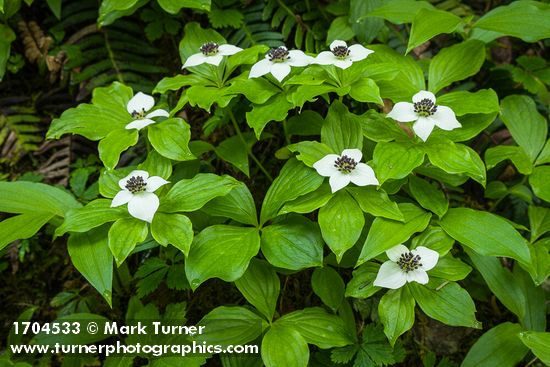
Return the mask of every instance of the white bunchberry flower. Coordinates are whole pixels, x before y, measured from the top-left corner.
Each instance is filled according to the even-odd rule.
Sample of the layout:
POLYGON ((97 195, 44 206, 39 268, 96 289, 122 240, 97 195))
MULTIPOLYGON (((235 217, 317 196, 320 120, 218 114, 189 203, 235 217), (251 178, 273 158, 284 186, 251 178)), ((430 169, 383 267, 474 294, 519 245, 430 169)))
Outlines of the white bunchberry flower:
POLYGON ((387 256, 390 260, 383 263, 380 268, 373 284, 375 286, 393 289, 397 289, 409 282, 417 282, 421 284, 426 284, 430 280, 426 272, 434 268, 438 261, 439 255, 436 251, 420 246, 410 251, 405 245, 400 244, 386 251, 387 256))
POLYGON ((111 202, 111 207, 117 207, 128 203, 128 211, 130 215, 136 218, 150 223, 159 206, 159 199, 153 192, 169 182, 158 176, 149 177, 148 171, 138 170, 134 170, 127 176, 119 181, 119 186, 122 190, 118 192, 111 202))
POLYGON ((359 149, 345 149, 340 156, 336 154, 329 154, 313 164, 313 166, 321 176, 330 177, 329 182, 333 193, 345 187, 351 182, 359 186, 374 185, 378 185, 379 183, 372 168, 365 163, 361 163, 362 153, 359 149))
POLYGON ((223 56, 229 56, 237 53, 243 50, 242 48, 232 45, 228 44, 224 44, 220 45, 214 42, 207 42, 200 47, 200 53, 194 54, 189 57, 185 62, 182 68, 197 66, 206 63, 217 66, 222 62, 223 56))
POLYGON ((131 98, 127 104, 127 110, 135 120, 125 126, 126 129, 137 129, 139 130, 156 122, 150 118, 157 117, 168 117, 169 113, 165 110, 161 109, 157 109, 147 114, 147 112, 153 108, 155 103, 153 97, 141 92, 139 92, 131 98))
POLYGON ((346 41, 336 40, 330 44, 330 51, 324 51, 318 54, 312 63, 323 65, 333 65, 343 69, 345 69, 351 66, 353 62, 359 61, 365 59, 370 54, 375 52, 359 44, 356 44, 348 47, 346 41))
POLYGON ((405 122, 416 121, 413 125, 413 129, 416 135, 420 137, 425 142, 433 130, 435 126, 448 131, 458 128, 462 126, 457 120, 454 112, 449 107, 436 105, 436 98, 434 94, 428 91, 420 91, 412 97, 413 103, 405 102, 399 102, 394 105, 393 108, 387 116, 401 122, 405 122))
POLYGON ((292 67, 301 67, 309 65, 313 61, 312 57, 299 50, 289 50, 284 46, 271 49, 266 55, 265 58, 253 65, 250 71, 249 78, 256 78, 264 75, 270 73, 280 82, 290 73, 292 67))

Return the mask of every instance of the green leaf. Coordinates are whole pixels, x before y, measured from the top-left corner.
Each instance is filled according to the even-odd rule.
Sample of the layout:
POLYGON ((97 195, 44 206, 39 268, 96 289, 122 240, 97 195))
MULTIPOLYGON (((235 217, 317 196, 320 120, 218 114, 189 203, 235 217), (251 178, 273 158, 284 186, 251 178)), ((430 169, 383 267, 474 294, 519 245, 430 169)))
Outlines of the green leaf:
POLYGON ((290 325, 283 325, 279 323, 275 323, 264 336, 261 345, 261 354, 263 362, 266 367, 290 366, 295 367, 307 367, 309 359, 309 349, 307 344, 303 337, 290 325))
POLYGON ((473 93, 466 91, 458 91, 447 93, 437 98, 437 104, 450 107, 452 109, 456 116, 462 116, 468 114, 488 114, 500 111, 498 97, 493 89, 482 89, 473 93))
POLYGON ((535 42, 542 39, 550 38, 550 25, 547 20, 550 16, 550 6, 542 2, 532 1, 518 1, 506 6, 499 6, 484 15, 475 23, 474 27, 499 33, 497 37, 508 35, 520 38, 527 42, 535 42), (520 18, 517 14, 521 14, 520 18))
POLYGON ((386 192, 382 189, 378 189, 373 186, 367 186, 363 187, 349 187, 345 189, 353 196, 363 211, 377 217, 382 217, 399 221, 403 221, 404 218, 398 206, 395 202, 391 201, 386 192))
POLYGON ((434 277, 443 279, 451 281, 456 281, 463 280, 473 270, 470 266, 457 259, 448 254, 445 257, 440 257, 435 268, 431 270, 429 275, 434 277))
POLYGON ((171 160, 161 155, 157 152, 153 150, 147 154, 146 160, 138 165, 138 169, 147 171, 150 176, 159 176, 165 179, 169 179, 172 174, 172 164, 171 160))
POLYGON ((431 135, 432 139, 436 137, 449 139, 455 142, 466 141, 471 139, 477 136, 490 126, 492 122, 494 122, 498 112, 494 112, 489 114, 468 114, 460 117, 461 128, 458 128, 451 131, 447 131, 440 129, 435 129, 431 135))
POLYGON ((55 234, 56 236, 60 236, 68 232, 86 232, 105 223, 115 221, 124 218, 130 218, 126 207, 122 206, 117 208, 111 208, 111 200, 105 199, 97 199, 80 208, 75 208, 68 211, 63 224, 56 229, 55 234))
POLYGON ((231 177, 226 175, 222 176, 218 176, 214 174, 198 174, 191 179, 182 179, 175 184, 161 201, 159 210, 165 212, 189 212, 197 210, 201 208, 209 201, 217 197, 226 195, 234 188, 238 185, 238 181, 231 177))
POLYGON ((440 222, 441 227, 452 237, 481 255, 490 256, 503 256, 515 259, 525 264, 529 264, 531 260, 526 241, 507 221, 500 217, 491 213, 465 208, 451 208, 440 222))
POLYGON ((311 221, 304 217, 296 215, 290 216, 283 221, 262 228, 261 245, 262 252, 265 257, 273 266, 293 270, 298 270, 310 267, 321 266, 323 261, 323 240, 319 228, 316 223, 311 221))
MULTIPOLYGON (((229 94, 240 94, 244 95, 246 99, 255 104, 261 105, 267 102, 272 97, 280 92, 280 89, 264 78, 248 78, 247 72, 229 80, 230 86, 225 90, 229 94)), ((241 51, 233 56, 240 55, 241 51)))
POLYGON ((63 217, 68 210, 82 206, 71 194, 64 190, 59 188, 40 183, 21 181, 15 182, 0 182, 0 191, 2 194, 2 200, 0 200, 0 212, 13 213, 22 213, 37 214, 37 212, 50 213, 63 217))
POLYGON ((151 234, 157 242, 164 246, 170 244, 182 251, 187 256, 189 255, 189 251, 193 238, 193 234, 192 223, 187 216, 179 214, 174 214, 156 213, 151 224, 151 234))
POLYGON ((210 215, 215 216, 221 216, 230 218, 244 224, 249 224, 254 226, 258 225, 257 213, 253 197, 246 185, 239 181, 235 187, 226 195, 217 197, 206 203, 201 210, 210 215))
POLYGON ((132 218, 118 219, 111 227, 108 233, 108 245, 113 255, 118 267, 122 264, 127 257, 134 249, 137 244, 141 243, 146 239, 148 232, 147 222, 132 218))
POLYGON ((323 238, 331 250, 336 256, 337 261, 340 262, 344 253, 356 243, 360 236, 365 222, 363 212, 356 202, 346 191, 343 190, 336 193, 330 200, 330 201, 319 210, 318 220, 323 238))
POLYGON ((158 153, 170 159, 181 161, 192 160, 196 158, 189 149, 188 145, 190 138, 190 127, 183 119, 177 118, 170 118, 158 123, 150 125, 148 128, 148 137, 151 144, 158 153))
POLYGON ((484 186, 486 182, 486 174, 485 167, 481 159, 475 151, 466 145, 461 144, 457 144, 447 139, 429 139, 424 146, 425 151, 431 163, 435 166, 451 174, 465 174, 484 186))
POLYGON ((389 290, 380 300, 378 307, 378 311, 381 321, 384 326, 384 332, 393 347, 398 337, 407 331, 413 326, 414 320, 414 315, 415 301, 410 292, 408 287, 403 287, 396 290, 389 290))
POLYGON ((245 144, 240 136, 234 136, 226 139, 218 145, 215 150, 216 154, 222 159, 230 163, 242 172, 248 177, 250 177, 249 170, 248 150, 256 141, 253 134, 244 135, 248 140, 245 144))
POLYGON ((277 216, 279 210, 283 204, 315 190, 323 183, 324 178, 318 174, 315 170, 306 166, 295 159, 290 159, 283 167, 278 177, 273 182, 267 192, 263 202, 260 218, 260 222, 262 225, 269 220, 277 216))
POLYGON ((545 144, 546 137, 548 130, 547 123, 544 117, 538 113, 537 108, 534 102, 530 97, 523 95, 512 95, 505 98, 501 101, 501 118, 504 123, 519 146, 523 148, 530 158, 533 163, 545 144))
POLYGON ((421 8, 416 14, 412 22, 411 32, 406 52, 407 53, 437 35, 444 33, 453 33, 462 22, 460 18, 449 12, 437 9, 421 8))
POLYGON ((254 129, 257 138, 259 139, 262 132, 266 125, 271 121, 283 121, 287 116, 289 110, 294 106, 287 99, 287 95, 284 93, 278 93, 272 97, 266 102, 263 104, 253 104, 252 110, 246 113, 246 120, 249 126, 254 129))
MULTIPOLYGON (((60 20, 61 18, 62 0, 47 0, 47 2, 48 6, 57 19, 60 20)), ((0 11, 2 7, 0 5, 0 11)))
MULTIPOLYGON (((194 74, 179 74, 173 77, 165 77, 160 80, 153 91, 153 93, 159 93, 163 94, 169 91, 174 90, 178 90, 181 88, 186 86, 197 85, 208 83, 208 80, 201 77, 201 76, 194 74)), ((198 48, 195 52, 199 52, 198 48)))
POLYGON ((425 90, 425 79, 423 71, 417 62, 410 56, 405 56, 397 52, 385 45, 370 45, 369 48, 376 52, 368 56, 367 63, 370 65, 363 76, 373 79, 377 84, 380 90, 380 94, 382 98, 388 98, 394 101, 399 101, 410 100, 414 94, 421 90, 425 90))
POLYGON ((487 149, 485 153, 485 160, 488 170, 494 167, 504 160, 511 160, 514 165, 520 173, 528 175, 532 172, 533 167, 531 159, 522 147, 514 146, 507 146, 501 145, 487 149))
POLYGON ((368 262, 354 269, 352 278, 346 286, 345 297, 364 298, 368 298, 377 292, 382 288, 372 285, 377 276, 380 266, 372 262, 368 262))
POLYGON ((47 134, 47 139, 58 139, 63 135, 69 133, 81 135, 90 140, 99 140, 104 138, 112 131, 116 129, 122 129, 133 119, 126 109, 127 102, 133 97, 133 92, 131 88, 120 83, 116 82, 107 87, 94 88, 91 104, 81 104, 75 108, 68 109, 58 118, 53 120, 47 134))
POLYGON ((348 17, 342 16, 343 17, 338 17, 333 20, 328 30, 327 35, 327 44, 335 40, 341 40, 346 41, 352 39, 355 35, 348 21, 348 17))
POLYGON ((114 169, 118 163, 120 154, 137 143, 139 134, 137 129, 117 129, 110 132, 105 138, 101 140, 98 146, 99 156, 107 169, 114 169))
POLYGON ((200 85, 194 85, 184 91, 189 101, 189 104, 194 107, 197 106, 210 113, 212 105, 217 104, 221 108, 226 107, 235 95, 230 94, 227 88, 223 87, 200 85))
POLYGON ((454 82, 462 80, 477 73, 480 69, 485 59, 485 46, 482 42, 475 40, 467 40, 467 41, 445 48, 438 53, 432 60, 429 67, 429 90, 435 93, 454 82))
POLYGON ((343 300, 344 300, 345 286, 344 282, 336 270, 327 266, 325 267, 315 269, 312 275, 311 282, 314 293, 322 300, 324 304, 331 308, 335 312, 340 306, 343 300))
POLYGON ((7 62, 10 56, 10 52, 11 44, 16 38, 16 36, 12 29, 8 26, 4 24, 0 24, 0 81, 4 78, 7 62))
POLYGON ((146 0, 103 0, 100 5, 99 12, 98 23, 100 27, 106 26, 112 24, 116 19, 133 14, 137 9, 144 5, 149 1, 146 0))
POLYGON ((307 194, 303 195, 292 201, 286 203, 280 210, 279 215, 291 213, 310 213, 315 210, 324 206, 332 198, 333 194, 329 184, 322 184, 318 189, 307 194))
POLYGON ((524 358, 528 351, 528 347, 524 346, 518 336, 522 331, 521 325, 505 322, 494 327, 482 335, 471 348, 462 362, 461 367, 474 367, 482 365, 490 367, 515 367, 524 358))
POLYGON ((258 252, 260 247, 260 237, 257 229, 248 227, 238 227, 226 225, 215 225, 206 228, 197 235, 194 240, 185 267, 186 275, 193 290, 197 289, 199 285, 208 279, 216 277, 228 282, 235 281, 243 275, 247 268, 251 258, 255 256, 258 252))
POLYGON ((409 143, 401 142, 380 142, 375 147, 373 155, 373 161, 378 179, 381 185, 389 179, 400 179, 405 177, 411 173, 414 169, 422 164, 424 160, 424 152, 418 147, 409 143))
POLYGON ((329 154, 334 154, 334 150, 322 143, 314 141, 302 141, 297 143, 286 146, 290 151, 294 153, 298 152, 299 154, 295 157, 300 161, 301 161, 309 167, 312 167, 314 163, 315 163, 324 157, 329 154))
POLYGON ((201 10, 210 11, 211 0, 157 0, 160 6, 167 12, 171 14, 177 14, 181 8, 192 8, 201 10))
POLYGON ((380 17, 396 24, 411 23, 421 9, 434 9, 434 7, 429 3, 425 1, 407 0, 395 0, 388 2, 383 2, 383 5, 375 8, 375 9, 366 15, 369 17, 380 17))
POLYGON ((363 131, 363 135, 369 139, 378 142, 388 142, 397 139, 407 137, 406 133, 391 119, 382 114, 371 109, 362 115, 360 121, 363 131))
POLYGON ((204 327, 203 333, 195 335, 197 342, 201 343, 204 341, 225 346, 237 343, 242 344, 250 343, 260 336, 267 325, 265 321, 255 313, 243 307, 232 307, 222 306, 214 309, 202 318, 198 325, 204 327))
MULTIPOLYGON (((527 296, 529 288, 534 288, 534 284, 524 284, 510 271, 502 266, 501 262, 496 258, 486 256, 482 256, 466 248, 466 252, 472 261, 475 267, 480 273, 490 289, 503 305, 517 316, 521 323, 528 329, 533 329, 537 323, 532 323, 531 317, 536 318, 536 311, 530 316, 531 310, 529 309, 531 301, 527 296)), ((542 314, 544 320, 544 310, 542 314)))
POLYGON ((474 302, 467 291, 460 287, 457 283, 449 282, 440 287, 436 288, 434 283, 441 283, 432 281, 432 284, 424 286, 415 282, 410 282, 407 286, 410 290, 412 295, 424 313, 430 317, 450 326, 462 326, 481 329, 481 323, 476 320, 475 315, 476 310, 474 302))
POLYGON ((440 255, 440 257, 445 256, 452 248, 455 242, 453 238, 448 235, 441 227, 429 226, 426 230, 412 240, 412 248, 423 246, 431 249, 438 252, 440 255))
POLYGON ((331 105, 322 127, 321 134, 321 142, 331 148, 335 152, 339 154, 345 149, 350 149, 355 148, 361 150, 363 140, 361 123, 359 121, 360 117, 349 112, 346 106, 339 101, 335 100, 331 105))
POLYGON ((313 344, 322 349, 345 346, 353 343, 353 340, 347 332, 342 319, 338 316, 327 313, 324 309, 317 307, 312 307, 286 314, 277 321, 278 324, 286 325, 293 328, 299 332, 308 344, 313 344))
POLYGON ((550 180, 548 179, 550 176, 550 166, 540 166, 534 168, 532 173, 529 177, 529 183, 531 186, 535 195, 540 198, 550 203, 550 180))
POLYGON ((16 240, 23 239, 27 239, 35 235, 54 215, 53 213, 41 212, 35 213, 25 213, 11 217, 0 222, 0 250, 4 249, 9 244, 16 240))
POLYGON ((280 290, 280 281, 278 275, 270 264, 263 260, 256 259, 252 259, 245 273, 234 283, 246 299, 250 303, 255 307, 270 321, 272 320, 275 310, 280 290))
POLYGON ((102 227, 83 233, 72 233, 67 243, 68 252, 72 262, 75 267, 105 299, 110 306, 112 306, 113 257, 108 245, 108 232, 106 227, 102 227))
POLYGON ((433 212, 441 218, 447 211, 449 203, 444 193, 432 184, 416 176, 409 176, 409 188, 412 195, 422 207, 433 212))
POLYGON ((545 164, 546 163, 550 163, 550 139, 548 140, 547 140, 544 146, 535 163, 537 165, 545 164))
POLYGON ((380 105, 384 103, 383 102, 380 96, 380 92, 378 86, 372 79, 366 78, 362 78, 357 81, 351 85, 351 89, 349 93, 350 97, 360 102, 369 102, 376 103, 380 105))
POLYGON ((364 245, 361 252, 357 265, 359 265, 391 248, 408 240, 414 233, 423 231, 427 226, 431 218, 431 214, 424 211, 413 204, 404 203, 398 205, 404 216, 404 223, 380 217, 375 218, 371 227, 364 245))
POLYGON ((550 209, 543 207, 538 207, 531 204, 528 209, 528 214, 530 226, 531 233, 530 234, 530 242, 532 243, 536 241, 539 237, 550 231, 550 209))
POLYGON ((520 332, 519 335, 520 340, 530 349, 533 353, 538 358, 546 365, 550 365, 550 332, 532 332, 528 331, 526 332, 520 332))

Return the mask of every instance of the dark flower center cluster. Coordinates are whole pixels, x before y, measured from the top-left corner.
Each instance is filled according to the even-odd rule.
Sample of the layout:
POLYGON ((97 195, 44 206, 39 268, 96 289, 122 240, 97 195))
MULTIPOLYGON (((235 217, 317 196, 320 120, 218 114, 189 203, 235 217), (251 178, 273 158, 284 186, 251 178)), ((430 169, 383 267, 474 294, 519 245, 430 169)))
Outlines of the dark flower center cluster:
POLYGON ((146 183, 144 179, 140 176, 134 176, 127 180, 125 187, 133 194, 145 191, 146 185, 146 183))
POLYGON ((344 46, 336 46, 331 50, 334 55, 335 56, 340 59, 344 59, 349 56, 350 51, 349 51, 348 47, 344 46))
POLYGON ((407 272, 415 270, 422 266, 420 262, 422 258, 418 255, 414 255, 410 252, 407 253, 403 253, 400 257, 397 262, 397 265, 405 272, 407 272))
POLYGON ((200 51, 206 56, 212 56, 217 54, 218 52, 219 46, 217 43, 213 42, 207 42, 200 47, 200 51))
POLYGON ((276 48, 272 48, 268 53, 269 60, 273 62, 283 62, 289 58, 289 53, 286 47, 282 46, 276 48))
POLYGON ((143 107, 141 111, 138 111, 134 110, 131 114, 132 118, 137 119, 144 119, 146 114, 146 112, 144 108, 143 107))
POLYGON ((418 114, 419 116, 426 117, 430 116, 436 113, 437 109, 437 106, 433 101, 428 98, 425 98, 420 101, 415 103, 414 104, 414 112, 418 114))
POLYGON ((356 167, 357 166, 357 162, 353 159, 345 155, 344 155, 340 157, 335 161, 334 166, 335 167, 341 172, 347 174, 351 173, 356 167))

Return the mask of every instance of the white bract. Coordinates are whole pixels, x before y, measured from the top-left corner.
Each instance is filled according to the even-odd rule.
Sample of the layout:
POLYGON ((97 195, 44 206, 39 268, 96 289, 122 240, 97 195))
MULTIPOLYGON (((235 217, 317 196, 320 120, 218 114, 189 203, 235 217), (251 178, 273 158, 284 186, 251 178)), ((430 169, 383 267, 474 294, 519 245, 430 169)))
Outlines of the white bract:
POLYGON ((299 50, 289 50, 283 46, 271 49, 266 55, 265 58, 253 65, 250 71, 249 78, 256 78, 264 75, 270 73, 280 82, 290 73, 292 67, 301 67, 309 65, 313 61, 312 57, 299 50))
POLYGON ((241 48, 233 45, 227 44, 218 45, 217 43, 213 42, 209 42, 202 45, 199 49, 201 53, 194 54, 189 57, 185 62, 182 68, 197 66, 205 63, 217 66, 222 62, 223 56, 229 56, 237 53, 243 50, 241 48))
POLYGON ((150 223, 159 206, 159 199, 153 192, 169 182, 158 176, 149 177, 148 171, 138 170, 134 170, 127 176, 119 181, 119 186, 122 190, 118 192, 111 202, 111 207, 117 207, 128 203, 128 211, 130 215, 136 218, 150 223))
POLYGON ((413 128, 414 132, 425 142, 433 130, 435 126, 448 131, 458 128, 462 126, 457 120, 454 112, 449 107, 436 105, 436 98, 434 94, 428 91, 420 91, 412 97, 413 103, 405 102, 399 102, 395 104, 393 108, 387 116, 401 122, 406 122, 415 121, 413 128))
POLYGON ((314 59, 313 63, 323 65, 333 65, 343 69, 345 69, 351 66, 353 62, 359 61, 365 59, 370 54, 375 51, 370 50, 359 44, 356 44, 348 47, 346 42, 339 40, 335 40, 329 46, 331 51, 324 51, 318 54, 318 56, 314 59))
POLYGON ((345 187, 351 182, 359 186, 374 185, 378 185, 379 183, 372 168, 365 163, 361 163, 362 153, 359 149, 345 149, 340 156, 336 154, 329 154, 313 164, 313 166, 321 176, 330 177, 329 182, 333 193, 345 187))
POLYGON ((397 289, 409 282, 417 282, 421 284, 427 284, 429 279, 427 272, 433 268, 437 263, 439 256, 438 252, 421 246, 411 250, 400 244, 386 251, 387 256, 390 260, 383 263, 380 268, 376 278, 373 284, 375 286, 393 289, 397 289))
POLYGON ((127 104, 127 110, 135 120, 125 126, 126 129, 141 129, 156 122, 151 118, 156 117, 168 117, 169 113, 165 110, 161 109, 157 109, 149 113, 146 113, 154 107, 154 99, 152 96, 139 92, 133 96, 127 104))

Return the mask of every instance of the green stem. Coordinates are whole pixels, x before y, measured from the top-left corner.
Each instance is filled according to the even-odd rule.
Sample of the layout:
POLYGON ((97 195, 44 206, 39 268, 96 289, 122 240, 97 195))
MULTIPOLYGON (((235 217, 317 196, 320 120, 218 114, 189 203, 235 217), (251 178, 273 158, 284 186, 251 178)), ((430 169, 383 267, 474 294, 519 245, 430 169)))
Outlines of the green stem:
POLYGON ((107 33, 108 32, 103 32, 104 37, 105 41, 105 45, 107 50, 109 59, 114 68, 119 82, 124 83, 124 80, 114 56, 114 54, 111 47, 107 33))
POLYGON ((248 154, 252 159, 258 166, 259 168, 265 175, 270 181, 273 181, 273 178, 253 153, 251 149, 247 143, 239 127, 235 117, 231 109, 227 109, 228 113, 234 127, 237 133, 245 147, 246 150, 248 154))
POLYGON ((287 121, 285 118, 283 121, 283 127, 285 139, 287 145, 289 145, 291 144, 290 139, 290 137, 288 133, 287 121))

